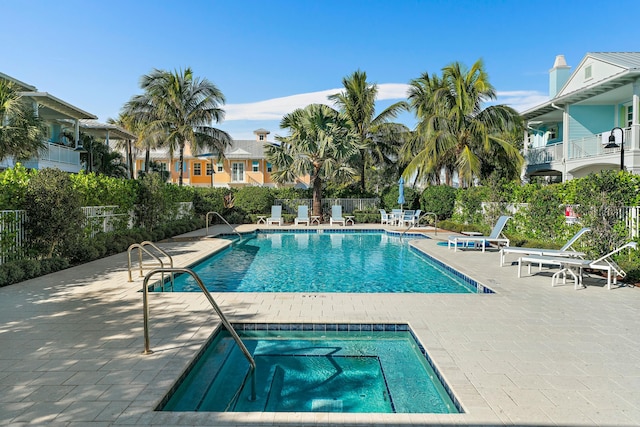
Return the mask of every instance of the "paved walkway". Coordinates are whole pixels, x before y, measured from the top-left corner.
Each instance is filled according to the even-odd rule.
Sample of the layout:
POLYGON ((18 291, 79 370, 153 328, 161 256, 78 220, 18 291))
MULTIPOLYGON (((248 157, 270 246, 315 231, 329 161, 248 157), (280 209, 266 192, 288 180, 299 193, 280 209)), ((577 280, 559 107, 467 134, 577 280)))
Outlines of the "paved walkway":
MULTIPOLYGON (((498 253, 473 251, 455 252, 436 245, 436 240, 418 240, 415 245, 498 292, 494 295, 225 293, 213 295, 226 314, 235 322, 408 322, 465 408, 465 414, 209 413, 172 413, 153 410, 219 323, 202 293, 156 293, 150 295, 152 355, 143 355, 143 331, 140 277, 128 283, 126 254, 120 254, 9 287, 0 288, 0 425, 46 424, 51 426, 170 425, 254 426, 261 425, 295 426, 304 425, 502 425, 639 426, 640 418, 640 289, 625 287, 607 290, 602 279, 586 279, 587 289, 574 291, 572 284, 551 288, 548 273, 518 278, 516 266, 499 267, 498 253)), ((221 239, 207 239, 160 244, 173 256, 176 266, 184 266, 226 243, 221 239)))

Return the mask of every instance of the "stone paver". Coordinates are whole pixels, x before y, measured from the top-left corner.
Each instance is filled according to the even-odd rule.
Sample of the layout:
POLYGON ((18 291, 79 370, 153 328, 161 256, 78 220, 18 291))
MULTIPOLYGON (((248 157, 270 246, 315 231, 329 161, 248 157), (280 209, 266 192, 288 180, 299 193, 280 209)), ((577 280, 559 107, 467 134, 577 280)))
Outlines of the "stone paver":
MULTIPOLYGON (((201 293, 150 294, 150 344, 155 353, 143 356, 142 279, 134 273, 134 282, 128 282, 126 253, 11 286, 0 289, 0 425, 44 424, 65 426, 156 425, 292 425, 507 425, 640 426, 640 334, 637 324, 640 315, 640 289, 621 287, 608 291, 603 279, 587 278, 587 288, 575 291, 571 283, 552 288, 550 274, 545 271, 518 279, 516 266, 499 267, 498 252, 453 251, 435 244, 447 234, 427 232, 434 240, 413 240, 412 244, 497 292, 491 295, 388 294, 218 293, 213 296, 232 322, 407 322, 418 336, 465 409, 465 414, 199 413, 173 413, 153 411, 220 322, 201 293)), ((179 240, 159 245, 174 256, 175 266, 186 266, 228 242, 209 238, 197 240, 179 240)), ((213 232, 229 232, 224 227, 216 226, 213 232)))

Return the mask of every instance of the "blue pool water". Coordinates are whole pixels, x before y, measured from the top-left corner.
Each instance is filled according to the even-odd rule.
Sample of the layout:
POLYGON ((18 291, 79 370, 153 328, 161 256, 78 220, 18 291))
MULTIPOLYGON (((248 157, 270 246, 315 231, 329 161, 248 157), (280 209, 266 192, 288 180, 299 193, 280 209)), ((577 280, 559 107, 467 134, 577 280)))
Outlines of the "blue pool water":
MULTIPOLYGON (((325 233, 257 233, 236 243, 231 247, 191 267, 210 291, 221 292, 345 292, 368 293, 468 293, 478 291, 461 277, 409 246, 407 237, 403 239, 384 233, 325 233)), ((169 283, 155 286, 151 291, 199 291, 197 284, 189 275, 177 276, 172 288, 169 283)))
POLYGON ((327 331, 237 331, 256 362, 256 400, 251 401, 251 382, 247 376, 249 364, 226 330, 217 334, 172 393, 166 399, 160 409, 167 411, 296 412, 438 413, 455 413, 459 411, 411 333, 405 325, 404 331, 356 331, 349 332, 327 331))

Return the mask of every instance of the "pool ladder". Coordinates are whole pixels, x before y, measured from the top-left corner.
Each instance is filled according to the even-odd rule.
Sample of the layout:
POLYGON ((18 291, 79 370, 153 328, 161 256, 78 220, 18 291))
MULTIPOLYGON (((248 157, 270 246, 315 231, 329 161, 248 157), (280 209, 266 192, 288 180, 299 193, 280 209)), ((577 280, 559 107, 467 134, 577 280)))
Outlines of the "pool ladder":
POLYGON ((251 379, 251 395, 250 400, 256 401, 256 374, 255 376, 256 366, 255 361, 235 330, 224 315, 198 275, 193 270, 186 268, 169 268, 163 267, 149 271, 146 275, 143 282, 143 300, 144 322, 144 349, 143 354, 150 354, 154 352, 150 349, 149 334, 149 318, 148 295, 148 283, 150 278, 154 275, 160 273, 176 273, 186 273, 193 277, 202 291, 221 320, 223 324, 241 350, 250 365, 249 372, 251 379))
POLYGON ((206 235, 209 236, 209 221, 210 215, 216 215, 225 223, 231 228, 232 232, 236 234, 242 239, 242 235, 238 232, 236 230, 222 215, 217 212, 213 211, 211 211, 206 214, 206 235))
MULTIPOLYGON (((146 246, 150 246, 158 253, 166 258, 165 261, 168 261, 168 267, 173 267, 173 259, 167 252, 161 249, 153 243, 149 241, 143 241, 143 242, 130 245, 128 249, 128 281, 132 283, 132 262, 131 253, 134 249, 138 249, 138 256, 139 276, 143 277, 143 270, 155 267, 166 268, 165 262, 159 256, 145 248, 146 246), (154 264, 143 264, 143 252, 153 258, 158 263, 154 264)), ((173 286, 173 275, 171 275, 171 282, 173 286)), ((164 283, 164 275, 161 282, 164 283)))
POLYGON ((420 221, 421 220, 427 216, 432 215, 434 216, 434 235, 437 235, 437 214, 434 212, 424 212, 418 219, 415 223, 416 224, 410 224, 408 228, 403 231, 400 235, 400 237, 401 237, 411 229, 414 227, 419 225, 420 221))

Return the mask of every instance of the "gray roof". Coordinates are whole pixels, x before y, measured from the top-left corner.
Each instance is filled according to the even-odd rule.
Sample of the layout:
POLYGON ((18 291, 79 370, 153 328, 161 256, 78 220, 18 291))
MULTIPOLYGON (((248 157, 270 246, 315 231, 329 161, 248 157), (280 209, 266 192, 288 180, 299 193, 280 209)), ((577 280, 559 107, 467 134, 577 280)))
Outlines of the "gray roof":
POLYGON ((621 67, 624 71, 596 82, 587 87, 581 88, 573 92, 558 96, 542 104, 525 111, 520 114, 525 119, 529 119, 552 112, 556 109, 553 105, 561 105, 569 103, 576 103, 598 95, 633 82, 640 74, 640 52, 594 52, 587 53, 580 63, 582 64, 589 57, 621 67))
POLYGON ((594 52, 586 54, 586 56, 590 56, 596 59, 611 63, 618 66, 631 70, 636 70, 640 69, 640 52, 594 52))

